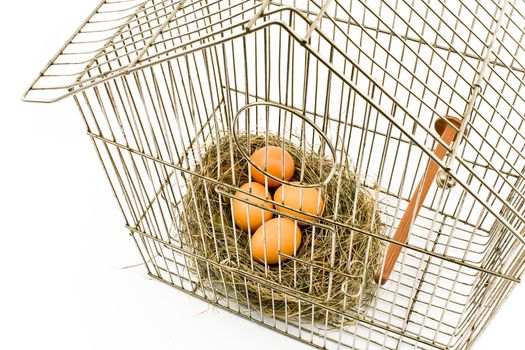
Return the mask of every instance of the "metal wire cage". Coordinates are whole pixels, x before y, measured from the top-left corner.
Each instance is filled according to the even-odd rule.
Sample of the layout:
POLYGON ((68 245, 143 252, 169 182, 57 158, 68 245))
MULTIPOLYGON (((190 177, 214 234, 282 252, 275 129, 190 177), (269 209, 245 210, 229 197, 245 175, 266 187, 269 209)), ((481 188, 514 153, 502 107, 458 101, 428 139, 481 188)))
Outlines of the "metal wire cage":
MULTIPOLYGON (((132 236, 152 277, 281 333, 319 348, 336 349, 469 349, 523 274, 525 261, 525 2, 521 0, 479 1, 363 0, 268 1, 246 0, 109 0, 101 2, 36 79, 23 98, 31 102, 51 102, 73 95, 132 236), (227 203, 240 185, 202 176, 196 170, 210 146, 226 137, 233 151, 240 133, 267 136, 269 130, 290 142, 296 134, 299 142, 331 159, 324 169, 350 163, 363 189, 373 194, 386 235, 360 230, 365 236, 383 241, 384 261, 375 273, 378 283, 367 308, 337 309, 300 291, 273 284, 231 264, 197 253, 183 237, 190 209, 210 218, 217 214, 208 208, 183 206, 184 198, 192 198, 192 179, 201 178, 207 191, 217 193, 227 203), (198 263, 270 290, 273 298, 298 301, 301 306, 324 311, 323 321, 264 312, 257 303, 241 302, 242 289, 227 292, 191 268, 198 263), (331 323, 334 318, 347 322, 331 323)), ((353 225, 319 216, 318 228, 348 227, 353 225)), ((314 261, 294 261, 325 270, 314 261)), ((328 178, 319 176, 320 187, 328 178)), ((220 236, 220 224, 213 231, 220 236)))

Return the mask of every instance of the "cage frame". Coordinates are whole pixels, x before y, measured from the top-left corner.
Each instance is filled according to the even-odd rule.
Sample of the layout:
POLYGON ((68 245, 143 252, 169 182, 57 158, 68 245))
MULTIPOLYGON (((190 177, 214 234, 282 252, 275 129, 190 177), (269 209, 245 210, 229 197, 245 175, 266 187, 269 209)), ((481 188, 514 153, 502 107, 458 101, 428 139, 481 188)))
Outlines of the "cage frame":
MULTIPOLYGON (((253 9, 253 16, 242 15, 243 20, 233 26, 241 28, 239 32, 229 37, 225 37, 197 47, 190 47, 194 42, 198 42, 202 37, 189 42, 183 43, 170 49, 171 53, 151 53, 152 49, 156 48, 158 38, 163 38, 167 28, 181 18, 177 15, 184 17, 189 14, 179 12, 187 9, 191 12, 190 5, 200 4, 204 1, 185 2, 185 0, 179 1, 145 1, 128 0, 124 1, 102 1, 43 70, 24 95, 24 100, 34 102, 53 102, 72 95, 79 110, 82 114, 88 130, 88 134, 92 139, 105 170, 107 176, 112 184, 113 190, 118 199, 119 190, 114 187, 106 159, 101 154, 102 145, 107 149, 113 147, 121 152, 141 157, 146 161, 155 162, 158 166, 172 169, 171 175, 176 171, 190 174, 194 176, 198 175, 183 167, 160 157, 156 157, 146 152, 134 149, 128 145, 119 142, 91 129, 87 109, 88 93, 104 88, 108 91, 119 91, 116 81, 123 82, 127 79, 134 80, 138 86, 141 73, 148 69, 164 65, 169 66, 171 62, 190 56, 196 52, 200 52, 259 31, 264 31, 271 25, 279 26, 304 47, 318 60, 328 66, 333 64, 324 57, 313 47, 308 48, 312 35, 316 35, 329 41, 330 37, 322 30, 320 22, 331 20, 327 12, 332 2, 338 4, 338 0, 332 1, 326 0, 319 3, 313 2, 312 11, 309 7, 301 9, 283 5, 279 2, 266 0, 262 1, 245 1, 241 3, 254 3, 253 8, 249 8, 246 13, 251 14, 253 9), (64 57, 64 52, 74 43, 76 39, 90 23, 93 18, 101 15, 105 6, 128 2, 136 4, 130 16, 125 16, 122 24, 106 31, 115 30, 113 34, 102 40, 103 45, 88 62, 80 62, 87 67, 78 73, 72 74, 66 74, 67 78, 75 78, 73 83, 42 88, 37 85, 48 77, 53 78, 53 74, 46 74, 58 61, 64 57), (99 66, 95 66, 98 59, 109 54, 104 50, 114 47, 116 52, 116 41, 120 35, 125 43, 123 30, 133 22, 142 12, 146 11, 148 3, 152 4, 154 19, 149 22, 157 22, 157 26, 143 31, 140 35, 148 31, 152 34, 148 40, 144 39, 144 47, 136 50, 134 59, 129 59, 129 63, 104 73, 100 68, 104 63, 99 66), (281 21, 275 20, 265 20, 280 10, 267 10, 272 6, 281 6, 283 12, 288 11, 295 16, 302 17, 309 26, 304 35, 299 35, 293 31, 281 21), (30 95, 41 92, 41 90, 58 90, 62 93, 51 98, 35 98, 30 95), (101 72, 97 75, 92 75, 93 65, 101 72), (167 6, 157 9, 158 4, 167 6), (158 15, 163 10, 162 16, 158 15), (181 52, 175 52, 178 48, 181 52), (164 54, 167 56, 159 58, 164 54)), ((482 331, 509 293, 524 271, 525 257, 525 252, 520 250, 520 244, 525 243, 523 232, 524 214, 518 211, 524 206, 525 198, 519 191, 524 188, 524 168, 521 172, 517 169, 511 169, 510 174, 516 178, 515 184, 509 184, 511 191, 505 199, 496 190, 490 193, 503 203, 514 202, 518 204, 505 206, 500 212, 487 203, 484 207, 504 228, 494 227, 489 230, 500 231, 501 240, 489 241, 484 248, 493 251, 502 251, 507 254, 516 254, 513 260, 514 264, 507 266, 507 271, 499 271, 493 267, 497 262, 496 258, 490 267, 483 266, 484 261, 479 261, 479 266, 475 263, 468 262, 435 252, 410 243, 400 243, 388 237, 374 237, 389 243, 393 243, 402 246, 408 255, 413 254, 417 260, 418 253, 428 257, 428 262, 433 258, 452 263, 458 266, 477 271, 475 275, 477 282, 471 282, 482 284, 484 279, 488 285, 494 285, 496 296, 490 296, 482 287, 469 297, 477 298, 477 292, 481 294, 482 302, 481 306, 485 307, 487 302, 484 298, 494 297, 496 301, 487 314, 477 315, 475 311, 461 321, 465 325, 481 323, 480 327, 472 329, 472 334, 466 337, 458 336, 457 343, 450 343, 446 345, 431 342, 424 338, 386 326, 359 317, 357 321, 368 324, 370 328, 381 329, 386 332, 391 332, 403 339, 413 341, 416 347, 420 345, 438 349, 459 348, 468 348, 482 331), (501 234, 502 229, 506 234, 501 234), (507 216, 512 220, 507 220, 507 216)), ((462 137, 469 126, 469 120, 473 113, 478 113, 476 103, 484 99, 483 92, 484 88, 491 88, 491 84, 487 77, 494 73, 497 66, 501 66, 508 70, 510 74, 524 74, 523 62, 514 59, 509 66, 499 58, 495 50, 498 43, 498 36, 507 34, 508 29, 503 26, 505 19, 508 26, 512 19, 509 15, 509 11, 515 11, 516 6, 524 5, 521 0, 513 1, 505 0, 500 2, 492 2, 496 7, 498 15, 494 20, 495 28, 489 40, 485 42, 486 53, 478 56, 468 52, 462 53, 468 58, 472 58, 480 61, 481 65, 476 72, 475 79, 471 82, 470 93, 466 102, 467 107, 462 115, 464 121, 458 131, 459 136, 450 149, 452 156, 448 158, 447 163, 435 158, 428 146, 428 142, 422 142, 409 131, 404 130, 404 126, 400 124, 387 112, 382 110, 381 105, 377 110, 399 130, 404 131, 398 138, 400 143, 403 141, 418 146, 428 159, 435 162, 452 178, 468 192, 469 187, 465 180, 450 170, 457 162, 466 168, 468 163, 459 155, 455 154, 459 145, 464 139, 468 142, 468 138, 462 137)), ((160 263, 152 264, 152 257, 143 253, 148 250, 146 242, 153 243, 172 251, 178 251, 185 259, 192 254, 173 245, 167 240, 163 240, 140 229, 141 222, 145 219, 156 201, 161 199, 164 190, 169 183, 170 175, 165 182, 160 184, 156 195, 138 216, 134 222, 126 221, 126 227, 129 231, 141 253, 149 274, 153 277, 212 303, 232 311, 227 307, 210 299, 207 294, 201 295, 173 283, 172 276, 163 279, 159 270, 160 263), (154 269, 158 270, 156 272, 150 271, 154 269)), ((359 87, 345 76, 339 73, 339 78, 344 81, 369 104, 377 103, 359 87)), ((250 316, 237 312, 238 314, 292 337, 294 335, 270 325, 263 320, 259 321, 250 316)), ((357 62, 348 57, 348 61, 354 63, 357 70, 366 75, 373 81, 373 76, 369 73, 357 62)), ((432 138, 434 143, 441 143, 441 141, 427 126, 419 124, 432 138)), ((219 109, 222 104, 226 111, 227 109, 224 97, 218 106, 214 106, 214 110, 219 109)), ((468 193, 480 202, 485 202, 475 192, 468 193)), ((238 189, 221 183, 220 185, 231 191, 238 189)), ((490 254, 485 255, 481 254, 483 259, 490 263, 490 254)), ((350 23, 356 27, 367 28, 362 23, 350 23)), ((124 215, 126 218, 126 210, 122 208, 124 203, 118 200, 124 215)), ((228 1, 229 6, 236 6, 239 2, 228 1)), ((517 134, 523 138, 523 128, 518 130, 517 134)), ((404 39, 410 41, 417 41, 417 39, 410 39, 408 33, 404 39)), ((476 166, 483 166, 482 161, 472 163, 476 166)), ((321 218, 326 224, 341 224, 328 221, 321 218)), ((108 59, 108 63, 118 61, 119 58, 114 59, 108 59)), ((199 139, 199 131, 191 144, 199 139)), ((386 96, 390 93, 384 89, 380 89, 386 96)), ((518 87, 517 94, 523 87, 523 82, 518 87)), ((389 34, 393 36, 399 35, 392 30, 389 34)), ((381 2, 386 6, 394 6, 387 2, 381 2)), ((310 341, 310 345, 322 347, 318 343, 314 344, 310 341)), ((348 56, 344 51, 340 49, 340 54, 348 56)), ((379 33, 381 28, 371 28, 379 33)), ((518 42, 517 52, 519 52, 521 43, 518 42)), ((301 336, 294 336, 300 340, 305 341, 301 336)), ((478 9, 484 7, 477 2, 478 9)), ((198 259, 203 258, 197 255, 192 257, 198 259)), ((175 267, 179 264, 174 257, 175 267)), ((440 49, 436 43, 434 50, 440 49)), ((333 70, 334 75, 338 74, 337 70, 333 70)), ((162 255, 165 264, 167 258, 162 255)), ((292 291, 281 291, 285 293, 292 293, 292 291)), ((478 178, 481 183, 485 178, 478 178)), ((212 6, 206 3, 203 7, 212 6)), ((407 109, 404 113, 411 114, 407 109)), ((278 286, 271 287, 279 290, 278 286)), ((207 263, 214 263, 210 259, 207 263)), ((419 39, 424 42, 423 36, 419 39)), ((73 61, 72 65, 79 64, 73 61)), ((224 190, 223 196, 228 193, 224 190)), ((338 312, 336 309, 329 312, 338 312)), ((458 330, 463 326, 458 325, 458 330)), ((220 0, 211 3, 219 3, 220 0)), ((225 11, 232 9, 227 7, 225 11)), ((148 17, 147 12, 143 16, 148 17)), ((390 96, 393 100, 396 96, 390 96)), ((404 108, 400 104, 398 108, 404 108)), ((316 110, 312 113, 316 116, 316 110)), ((502 179, 504 174, 500 172, 502 179)), ((370 232, 362 232, 370 235, 370 232)), ((228 270, 226 266, 220 266, 228 270)), ((352 317, 345 314, 344 317, 352 317)), ((339 49, 336 44, 335 50, 339 49)), ((235 93, 233 90, 228 93, 235 93)), ((345 24, 345 20, 340 20, 345 24)), ((451 47, 445 49, 452 50, 451 47)), ((207 123, 211 117, 209 115, 207 123)), ((206 125, 202 125, 202 130, 206 125)))

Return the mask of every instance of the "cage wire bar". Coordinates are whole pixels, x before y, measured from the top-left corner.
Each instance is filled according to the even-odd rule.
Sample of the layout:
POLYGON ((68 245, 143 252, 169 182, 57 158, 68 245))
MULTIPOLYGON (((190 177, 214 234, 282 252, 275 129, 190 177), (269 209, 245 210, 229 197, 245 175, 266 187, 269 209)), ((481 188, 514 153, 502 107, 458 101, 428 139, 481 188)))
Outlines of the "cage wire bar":
MULTIPOLYGON (((456 1, 263 0, 109 0, 101 2, 46 66, 23 96, 25 101, 49 103, 73 96, 123 215, 126 227, 141 254, 149 276, 254 322, 318 348, 335 349, 470 349, 524 273, 525 257, 525 4, 524 0, 456 1), (227 183, 196 171, 212 145, 227 137, 232 165, 239 130, 266 138, 274 126, 285 143, 298 135, 305 157, 306 147, 331 156, 333 167, 355 169, 359 191, 369 193, 375 202, 373 215, 384 224, 384 234, 360 228, 337 217, 316 217, 312 232, 330 235, 335 245, 338 229, 364 235, 369 245, 379 239, 384 253, 392 244, 403 248, 387 284, 375 286, 370 298, 361 293, 356 307, 335 308, 325 299, 315 298, 307 291, 280 284, 239 265, 239 256, 220 261, 195 249, 200 243, 186 239, 195 219, 201 239, 216 243, 224 233, 227 212, 214 213, 209 198, 204 208, 197 205, 195 179, 202 180, 206 197, 217 196, 222 203, 229 203, 239 189, 239 182, 227 183), (398 242, 393 237, 430 162, 436 163, 449 186, 432 185, 418 213, 411 216, 408 242, 398 242), (432 126, 446 115, 461 118, 461 126, 450 126, 458 135, 449 146, 432 126), (264 311, 262 290, 270 291, 272 305, 284 300, 285 314, 264 311), (204 235, 203 220, 217 217, 212 236, 204 235), (248 286, 259 286, 258 303, 248 297, 248 286), (440 144, 449 154, 440 160, 433 151, 440 144), (242 279, 241 286, 227 287, 228 280, 242 279), (299 307, 298 315, 288 313, 292 304, 299 307), (314 320, 314 309, 323 314, 323 320, 314 320), (211 271, 219 271, 220 277, 212 280, 211 271)), ((291 265, 330 275, 330 283, 345 273, 318 263, 288 256, 291 265)), ((328 292, 328 299, 341 291, 328 292)))

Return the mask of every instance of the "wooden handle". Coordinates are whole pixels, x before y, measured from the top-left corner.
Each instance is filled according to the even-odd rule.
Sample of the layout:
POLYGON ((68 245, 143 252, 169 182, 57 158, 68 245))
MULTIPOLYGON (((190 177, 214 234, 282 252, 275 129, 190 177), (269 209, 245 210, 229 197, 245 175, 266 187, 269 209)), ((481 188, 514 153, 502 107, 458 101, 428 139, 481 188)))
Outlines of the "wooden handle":
MULTIPOLYGON (((439 170, 439 166, 432 158, 424 174, 412 196, 407 208, 392 239, 403 244, 407 242, 411 227, 412 219, 418 216, 419 211, 435 179, 436 175, 439 170)), ((385 284, 388 280, 403 247, 394 243, 390 243, 386 252, 383 269, 379 269, 375 274, 375 279, 376 283, 385 284)), ((439 118, 435 125, 436 130, 440 133, 442 139, 445 144, 450 145, 457 135, 456 129, 452 126, 439 118)), ((434 151, 434 155, 441 160, 445 158, 447 151, 443 145, 438 144, 434 151)), ((459 128, 461 121, 457 118, 446 116, 447 120, 455 126, 459 128)))

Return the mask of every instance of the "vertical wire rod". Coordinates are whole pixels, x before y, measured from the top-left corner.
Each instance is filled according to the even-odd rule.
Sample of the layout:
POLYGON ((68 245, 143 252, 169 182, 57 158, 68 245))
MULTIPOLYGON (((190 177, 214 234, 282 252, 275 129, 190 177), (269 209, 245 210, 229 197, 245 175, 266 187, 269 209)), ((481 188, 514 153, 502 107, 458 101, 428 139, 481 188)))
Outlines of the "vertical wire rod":
POLYGON ((490 45, 489 43, 488 51, 478 72, 477 78, 473 86, 472 94, 466 109, 462 117, 462 122, 458 132, 458 136, 453 143, 450 155, 446 164, 447 169, 449 169, 453 166, 457 156, 457 150, 460 143, 464 136, 464 133, 470 121, 475 102, 481 90, 481 83, 484 77, 486 69, 490 63, 490 58, 494 48, 499 30, 501 28, 503 20, 506 14, 508 5, 508 0, 505 0, 502 8, 501 8, 499 16, 496 22, 496 26, 492 35, 490 45))
POLYGON ((264 0, 263 4, 261 6, 257 12, 250 20, 246 25, 246 29, 249 30, 251 29, 254 24, 264 13, 264 12, 269 5, 271 1, 272 0, 264 0))
POLYGON ((319 12, 314 20, 309 27, 303 39, 303 42, 308 42, 310 39, 313 32, 321 20, 323 16, 324 16, 327 9, 332 0, 325 0, 319 12))

